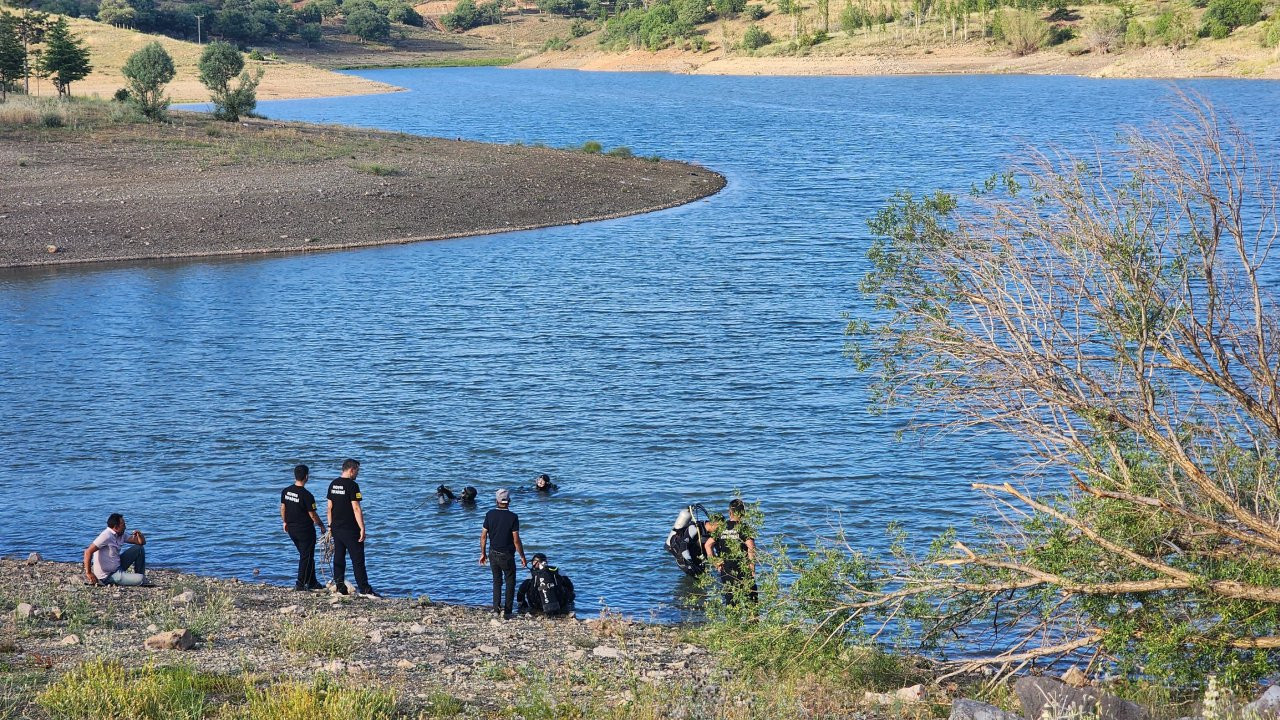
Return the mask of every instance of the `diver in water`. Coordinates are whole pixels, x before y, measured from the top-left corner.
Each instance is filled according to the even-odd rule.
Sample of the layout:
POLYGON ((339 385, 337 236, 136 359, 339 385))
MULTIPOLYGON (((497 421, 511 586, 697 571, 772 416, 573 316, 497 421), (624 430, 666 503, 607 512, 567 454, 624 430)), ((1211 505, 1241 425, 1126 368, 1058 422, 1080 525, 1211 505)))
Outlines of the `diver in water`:
POLYGON ((464 488, 459 501, 462 505, 475 507, 477 494, 477 489, 471 485, 464 488))
POLYGON ((545 615, 561 615, 570 612, 573 608, 575 593, 572 581, 565 575, 561 574, 556 566, 549 566, 546 554, 537 553, 532 556, 530 568, 530 577, 522 582, 517 593, 518 607, 524 612, 539 612, 545 615))
POLYGON ((534 486, 535 491, 543 493, 549 493, 558 489, 558 485, 554 484, 549 476, 545 473, 538 476, 534 486))
POLYGON ((442 484, 437 487, 436 492, 437 500, 440 505, 447 505, 455 500, 455 494, 446 486, 442 484))

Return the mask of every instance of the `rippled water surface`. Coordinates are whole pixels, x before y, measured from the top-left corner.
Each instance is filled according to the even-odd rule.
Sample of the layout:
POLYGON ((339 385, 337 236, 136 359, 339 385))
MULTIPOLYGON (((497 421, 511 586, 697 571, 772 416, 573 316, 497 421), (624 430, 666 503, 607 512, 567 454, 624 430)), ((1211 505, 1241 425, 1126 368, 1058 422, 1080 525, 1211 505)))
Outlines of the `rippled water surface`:
MULTIPOLYGON (((770 536, 807 537, 841 518, 857 545, 881 545, 887 520, 924 534, 984 511, 968 482, 999 477, 1015 453, 990 439, 954 436, 921 442, 894 438, 902 418, 867 414, 864 380, 842 355, 843 312, 864 306, 856 291, 870 239, 864 222, 897 188, 966 190, 1031 141, 1079 149, 1112 142, 1118 127, 1166 115, 1169 84, 1034 77, 748 78, 483 69, 363 72, 410 90, 389 96, 263 103, 269 117, 343 123, 489 141, 570 145, 592 140, 706 164, 730 179, 722 194, 672 211, 604 223, 416 245, 314 255, 0 274, 0 486, 9 500, 0 553, 40 549, 48 556, 73 560, 115 508, 149 535, 150 562, 221 575, 289 581, 292 546, 278 528, 277 497, 296 462, 311 464, 318 497, 348 454, 362 459, 371 575, 376 588, 468 603, 486 603, 489 572, 475 564, 481 512, 436 506, 432 492, 437 484, 480 486, 486 504, 497 486, 521 486, 547 471, 563 486, 553 498, 515 495, 529 552, 545 551, 577 582, 581 607, 610 606, 670 619, 688 589, 660 546, 676 510, 691 500, 722 507, 736 490, 763 504, 770 536)), ((1190 83, 1274 143, 1279 85, 1221 81, 1190 83)))

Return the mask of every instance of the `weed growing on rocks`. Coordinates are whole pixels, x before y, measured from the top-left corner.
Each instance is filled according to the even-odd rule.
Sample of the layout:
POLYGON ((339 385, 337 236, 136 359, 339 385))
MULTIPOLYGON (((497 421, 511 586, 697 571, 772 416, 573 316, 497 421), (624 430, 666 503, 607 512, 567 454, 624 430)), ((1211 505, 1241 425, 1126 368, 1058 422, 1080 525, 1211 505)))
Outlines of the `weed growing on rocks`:
POLYGON ((259 689, 248 689, 245 706, 227 709, 222 715, 229 720, 272 720, 314 718, 342 718, 346 720, 390 720, 396 712, 397 696, 392 690, 374 687, 355 687, 341 684, 325 678, 318 678, 310 683, 291 681, 278 682, 259 689))
POLYGON ((36 702, 53 720, 98 720, 102 718, 130 718, 136 720, 198 720, 204 716, 205 694, 200 688, 196 673, 189 668, 179 666, 160 668, 148 665, 136 670, 128 670, 119 662, 98 659, 87 662, 67 673, 37 695, 36 702))
POLYGON ((340 659, 349 658, 360 645, 361 639, 359 633, 342 620, 326 616, 316 616, 305 619, 300 623, 285 623, 280 628, 280 644, 287 650, 309 658, 340 659))

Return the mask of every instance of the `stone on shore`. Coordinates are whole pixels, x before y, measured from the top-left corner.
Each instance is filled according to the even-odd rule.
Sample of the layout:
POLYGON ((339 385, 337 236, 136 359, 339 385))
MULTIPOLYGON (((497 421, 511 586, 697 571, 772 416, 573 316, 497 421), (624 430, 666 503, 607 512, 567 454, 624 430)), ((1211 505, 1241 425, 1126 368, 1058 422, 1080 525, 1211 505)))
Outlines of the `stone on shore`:
POLYGON ((891 693, 883 693, 868 691, 864 692, 864 702, 871 705, 882 705, 913 704, 923 702, 927 696, 923 685, 918 684, 909 687, 905 687, 891 693))
POLYGON ((18 604, 15 609, 15 616, 19 619, 27 619, 32 617, 35 613, 34 607, 29 603, 24 602, 18 604))
POLYGON ((1242 707, 1242 715, 1246 718, 1257 718, 1261 720, 1272 720, 1280 717, 1280 686, 1271 686, 1258 699, 1242 707))
POLYGON ((188 589, 171 599, 171 603, 175 605, 180 605, 189 604, 195 601, 196 595, 193 590, 188 589))
POLYGON ((1022 706, 1024 716, 1028 718, 1042 718, 1047 707, 1051 717, 1055 712, 1074 707, 1074 712, 1097 716, 1097 720, 1150 720, 1148 711, 1135 703, 1100 692, 1094 688, 1073 688, 1056 679, 1044 677, 1023 677, 1014 683, 1014 691, 1022 706))
POLYGON ((1020 716, 1000 709, 995 706, 969 699, 960 699, 953 702, 949 720, 1023 720, 1020 716))
POLYGON ((26 566, 34 566, 42 561, 42 556, 37 552, 31 552, 28 556, 25 562, 26 566))
POLYGON ((81 642, 79 636, 75 634, 70 634, 60 640, 58 644, 62 646, 70 646, 77 645, 81 642))
POLYGON ((592 654, 597 657, 615 659, 619 659, 623 656, 620 650, 610 646, 600 645, 593 648, 592 654))
POLYGON ((1074 665, 1061 675, 1062 682, 1074 688, 1081 688, 1086 687, 1089 683, 1088 679, 1084 672, 1074 665))
POLYGON ((188 650, 194 646, 194 639, 187 629, 177 629, 165 632, 158 633, 147 638, 144 642, 144 648, 151 650, 188 650))

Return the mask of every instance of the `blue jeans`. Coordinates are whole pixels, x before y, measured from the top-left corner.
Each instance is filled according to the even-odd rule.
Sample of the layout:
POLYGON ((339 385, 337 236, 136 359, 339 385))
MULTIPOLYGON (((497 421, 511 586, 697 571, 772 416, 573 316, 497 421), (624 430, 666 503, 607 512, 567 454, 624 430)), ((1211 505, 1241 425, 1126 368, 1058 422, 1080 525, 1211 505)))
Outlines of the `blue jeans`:
POLYGON ((145 551, 143 546, 137 545, 132 545, 120 553, 120 568, 103 580, 104 584, 124 586, 136 586, 145 583, 145 551), (128 572, 131 568, 134 572, 128 572))

